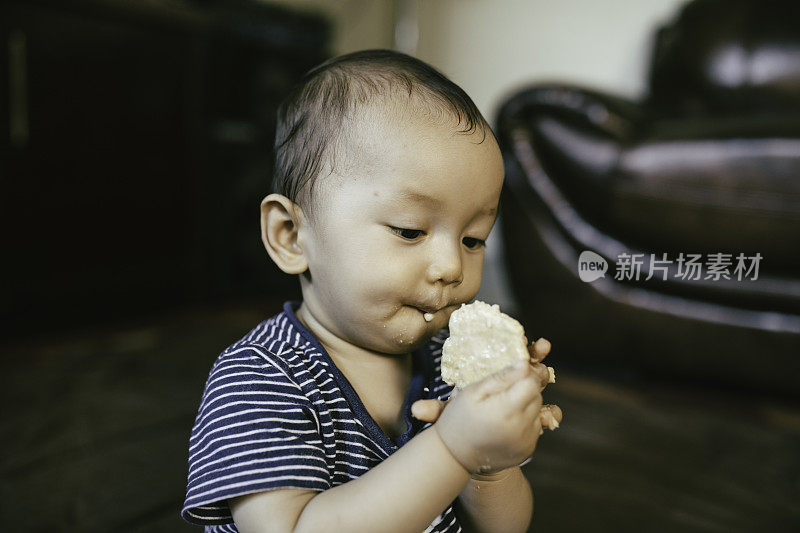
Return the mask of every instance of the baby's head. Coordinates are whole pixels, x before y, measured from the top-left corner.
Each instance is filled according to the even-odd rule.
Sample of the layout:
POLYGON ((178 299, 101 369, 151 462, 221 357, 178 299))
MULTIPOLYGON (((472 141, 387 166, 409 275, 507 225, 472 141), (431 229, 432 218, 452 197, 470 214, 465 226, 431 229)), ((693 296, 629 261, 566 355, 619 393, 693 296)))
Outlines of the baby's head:
POLYGON ((275 192, 262 201, 262 239, 271 258, 287 273, 300 274, 303 303, 299 317, 318 335, 380 353, 405 353, 421 345, 447 323, 451 311, 473 298, 480 285, 485 240, 494 223, 503 177, 502 157, 487 123, 465 92, 425 63, 400 53, 379 50, 360 52, 333 59, 312 70, 281 106, 276 141, 275 192))

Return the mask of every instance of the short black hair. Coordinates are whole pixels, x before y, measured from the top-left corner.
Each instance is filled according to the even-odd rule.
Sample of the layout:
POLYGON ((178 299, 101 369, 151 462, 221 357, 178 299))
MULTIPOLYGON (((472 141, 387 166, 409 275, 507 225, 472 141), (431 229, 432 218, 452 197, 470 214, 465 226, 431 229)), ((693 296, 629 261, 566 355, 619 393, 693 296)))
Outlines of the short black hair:
POLYGON ((301 205, 308 203, 309 208, 315 182, 327 162, 334 169, 335 147, 347 134, 344 127, 345 120, 359 107, 373 102, 375 98, 405 96, 420 98, 425 105, 441 114, 451 115, 462 128, 459 132, 472 133, 479 130, 493 134, 489 125, 469 96, 458 86, 437 70, 420 60, 406 54, 390 50, 375 49, 355 52, 330 59, 309 71, 284 100, 278 110, 272 190, 301 205))

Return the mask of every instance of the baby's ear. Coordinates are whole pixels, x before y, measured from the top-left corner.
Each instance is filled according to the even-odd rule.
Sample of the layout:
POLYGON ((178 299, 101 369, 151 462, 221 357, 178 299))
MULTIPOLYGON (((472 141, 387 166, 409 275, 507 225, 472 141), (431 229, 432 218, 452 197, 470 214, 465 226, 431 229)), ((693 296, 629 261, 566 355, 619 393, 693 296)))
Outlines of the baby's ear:
POLYGON ((270 257, 282 271, 288 274, 301 274, 307 270, 308 264, 302 249, 298 241, 298 234, 300 219, 302 213, 299 206, 283 195, 271 194, 264 198, 261 204, 261 233, 262 241, 270 257))

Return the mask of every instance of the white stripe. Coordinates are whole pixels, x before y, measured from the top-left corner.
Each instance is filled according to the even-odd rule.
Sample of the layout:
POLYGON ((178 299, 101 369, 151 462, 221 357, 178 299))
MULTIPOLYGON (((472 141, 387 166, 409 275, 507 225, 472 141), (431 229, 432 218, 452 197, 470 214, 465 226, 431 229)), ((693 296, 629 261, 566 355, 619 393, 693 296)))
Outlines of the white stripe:
MULTIPOLYGON (((187 502, 192 508, 191 501, 192 501, 214 493, 219 494, 229 490, 253 485, 258 481, 249 481, 226 485, 198 494, 193 494, 191 498, 187 498, 187 502)), ((287 480, 298 481, 312 481, 321 482, 329 486, 331 485, 320 478, 306 476, 278 476, 270 478, 270 482, 287 480)), ((315 489, 306 489, 310 491, 315 489)), ((290 488, 289 486, 282 488, 290 488)))
MULTIPOLYGON (((276 406, 286 406, 295 407, 299 404, 293 402, 271 401, 267 400, 261 401, 254 400, 247 400, 228 402, 206 412, 203 417, 195 421, 195 426, 202 423, 204 418, 215 412, 219 411, 231 406, 240 405, 253 405, 276 406)), ((227 393, 215 397, 214 401, 227 397, 233 397, 238 396, 247 397, 253 394, 251 392, 235 392, 227 393)), ((287 412, 289 411, 279 410, 282 412, 287 412)))
MULTIPOLYGON (((208 426, 217 422, 231 418, 237 418, 252 413, 272 414, 279 415, 291 413, 305 413, 301 408, 284 409, 279 412, 271 412, 265 413, 264 409, 259 408, 257 409, 236 410, 235 412, 216 417, 207 424, 197 425, 197 431, 201 433, 205 433, 208 426)), ((307 418, 299 419, 279 417, 270 418, 247 419, 247 422, 278 421, 284 421, 294 423, 306 423, 310 422, 307 418)), ((217 430, 213 430, 208 433, 212 433, 217 430)))
MULTIPOLYGON (((287 465, 273 467, 239 471, 194 485, 193 488, 196 490, 202 487, 222 481, 239 477, 239 478, 256 474, 268 474, 274 472, 278 472, 292 469, 301 470, 317 471, 323 473, 327 477, 328 473, 328 469, 306 465, 287 465)), ((303 476, 291 476, 294 478, 300 478, 303 476)), ((250 484, 254 484, 257 480, 255 482, 251 481, 250 484)), ((270 480, 277 479, 271 477, 270 480)), ((320 479, 318 478, 310 478, 313 479, 320 479)))
MULTIPOLYGON (((252 385, 256 384, 263 385, 274 385, 293 388, 297 385, 293 383, 289 384, 281 382, 266 380, 249 380, 247 381, 242 381, 235 383, 231 383, 218 386, 208 392, 208 395, 212 395, 214 392, 228 388, 245 385, 252 385)), ((286 392, 277 392, 273 390, 264 390, 263 393, 292 397, 302 401, 307 399, 305 395, 293 394, 286 392)), ((262 391, 251 391, 254 393, 258 393, 262 391)))
POLYGON ((276 327, 275 320, 270 320, 267 327, 263 328, 261 332, 256 336, 255 343, 261 344, 265 336, 266 337, 271 337, 276 327))
POLYGON ((338 397, 340 398, 329 398, 317 400, 312 402, 315 405, 323 405, 335 403, 343 403, 347 404, 347 400, 342 397, 338 397))
MULTIPOLYGON (((291 446, 276 446, 272 448, 275 450, 281 450, 286 449, 295 450, 303 448, 307 448, 318 452, 322 450, 327 460, 333 459, 336 455, 335 452, 330 454, 323 450, 322 445, 322 441, 307 441, 307 443, 295 443, 296 437, 283 438, 275 437, 276 438, 251 440, 245 441, 238 441, 234 443, 224 445, 216 449, 209 454, 204 455, 201 460, 195 461, 192 471, 201 468, 208 457, 212 457, 216 455, 220 452, 230 448, 235 448, 249 445, 280 441, 285 442, 293 442, 291 446)), ((230 439, 236 437, 229 437, 226 439, 218 439, 218 441, 230 439)), ((250 432, 253 433, 262 433, 260 432, 250 432)))
POLYGON ((235 467, 228 466, 223 468, 213 469, 201 474, 201 471, 215 464, 221 463, 237 457, 243 457, 260 453, 274 451, 276 448, 264 448, 260 449, 252 449, 245 452, 229 455, 217 460, 206 463, 202 467, 192 472, 190 478, 195 479, 217 472, 259 463, 267 463, 292 459, 311 460, 316 460, 321 462, 323 466, 327 467, 327 462, 323 459, 319 457, 308 455, 287 455, 276 457, 265 457, 236 463, 235 467))
POLYGON ((357 458, 362 459, 367 461, 371 461, 380 460, 379 458, 373 456, 369 456, 350 450, 342 450, 341 453, 336 455, 344 455, 344 459, 357 458))
MULTIPOLYGON (((266 433, 280 432, 296 434, 317 434, 316 429, 308 430, 301 430, 282 427, 273 427, 269 428, 258 428, 249 432, 244 432, 230 435, 226 438, 233 438, 257 432, 266 433)), ((190 445, 190 453, 199 446, 210 436, 216 433, 224 431, 230 428, 251 425, 259 420, 254 421, 247 421, 228 425, 211 431, 204 434, 202 438, 190 445)), ((213 443, 224 438, 217 438, 210 441, 202 448, 203 450, 213 443)), ((282 419, 273 419, 268 420, 285 422, 282 419)), ((190 458, 194 456, 197 452, 190 454, 190 458)))
POLYGON ((262 366, 254 365, 237 365, 237 368, 250 368, 254 370, 231 373, 229 372, 217 376, 207 382, 207 386, 212 384, 218 381, 244 375, 258 377, 277 377, 283 375, 280 371, 269 373, 264 372, 262 366))
POLYGON ((363 425, 360 420, 356 419, 357 425, 361 427, 363 431, 361 432, 356 432, 345 430, 339 430, 340 433, 344 433, 346 434, 350 433, 355 434, 367 440, 371 443, 386 457, 388 457, 388 455, 379 444, 369 437, 363 425))
POLYGON ((320 393, 327 395, 329 395, 333 394, 337 392, 340 392, 338 388, 332 388, 334 389, 324 390, 320 390, 320 393))
POLYGON ((442 522, 444 516, 440 514, 440 515, 436 517, 426 529, 423 533, 428 533, 432 532, 437 525, 442 522))
MULTIPOLYGON (((368 471, 370 467, 367 466, 350 463, 346 461, 336 461, 334 464, 347 466, 349 468, 354 469, 352 468, 359 469, 364 471, 368 471)), ((347 473, 349 471, 345 470, 340 471, 343 473, 347 473)))

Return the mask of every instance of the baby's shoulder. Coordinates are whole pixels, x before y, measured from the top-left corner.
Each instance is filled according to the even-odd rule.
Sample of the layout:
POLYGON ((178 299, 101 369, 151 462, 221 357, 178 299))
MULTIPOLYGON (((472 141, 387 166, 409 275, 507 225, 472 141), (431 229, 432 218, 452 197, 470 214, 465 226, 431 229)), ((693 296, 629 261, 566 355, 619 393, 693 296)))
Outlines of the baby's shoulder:
POLYGON ((309 350, 308 343, 298 342, 298 337, 292 334, 291 328, 282 320, 283 312, 261 323, 241 338, 223 350, 215 361, 211 369, 206 387, 214 383, 226 383, 233 387, 239 384, 243 386, 252 386, 259 382, 268 387, 289 387, 299 389, 298 380, 308 370, 309 350))
POLYGON ((215 427, 227 421, 244 419, 250 416, 261 416, 265 413, 281 411, 283 417, 286 409, 294 412, 300 409, 313 410, 314 391, 306 376, 308 372, 305 365, 294 363, 278 350, 272 351, 260 343, 246 342, 237 342, 222 352, 214 363, 206 381, 198 413, 198 419, 205 422, 202 427, 215 427))

